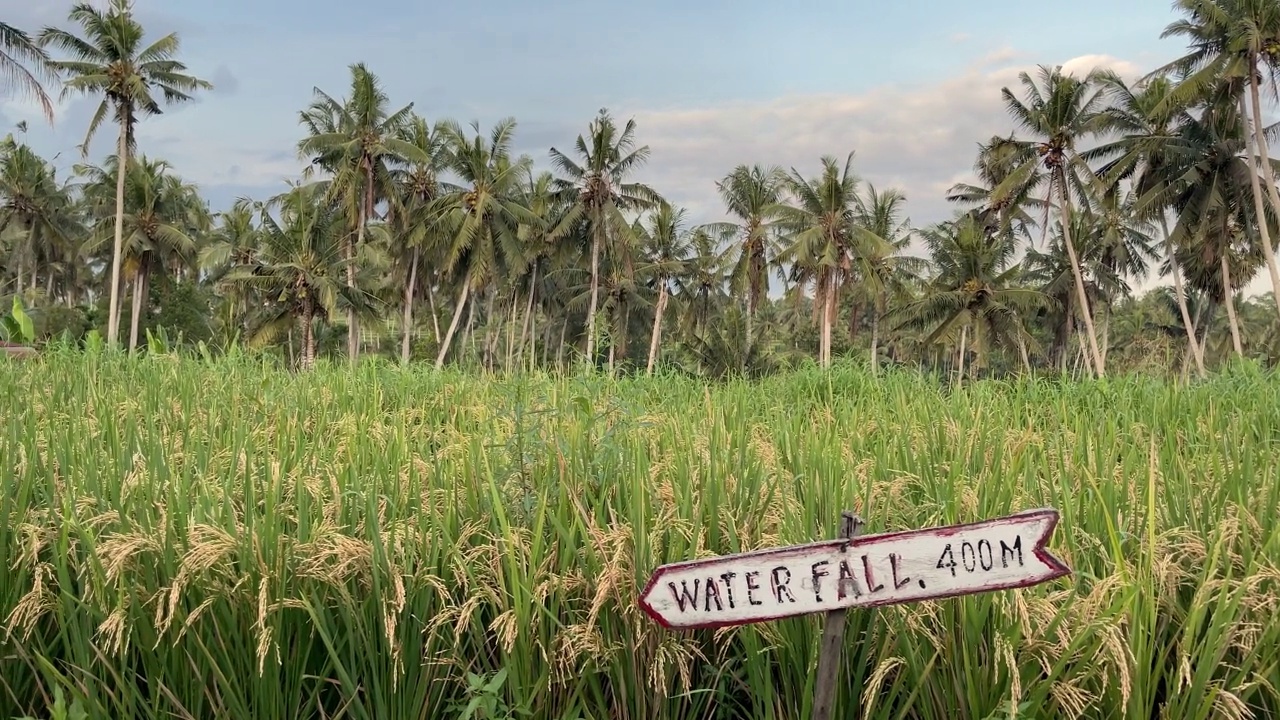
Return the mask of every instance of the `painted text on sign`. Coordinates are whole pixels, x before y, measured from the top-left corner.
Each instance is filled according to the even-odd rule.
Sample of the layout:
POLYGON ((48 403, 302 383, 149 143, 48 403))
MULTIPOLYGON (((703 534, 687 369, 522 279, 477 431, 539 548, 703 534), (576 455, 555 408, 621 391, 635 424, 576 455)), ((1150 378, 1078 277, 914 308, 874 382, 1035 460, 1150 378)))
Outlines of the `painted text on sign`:
POLYGON ((668 627, 712 627, 752 622, 847 607, 868 607, 924 600, 1031 585, 1065 575, 1070 571, 1043 547, 1058 520, 1054 510, 1039 510, 977 523, 860 537, 852 540, 834 540, 661 566, 640 596, 644 610, 668 627))

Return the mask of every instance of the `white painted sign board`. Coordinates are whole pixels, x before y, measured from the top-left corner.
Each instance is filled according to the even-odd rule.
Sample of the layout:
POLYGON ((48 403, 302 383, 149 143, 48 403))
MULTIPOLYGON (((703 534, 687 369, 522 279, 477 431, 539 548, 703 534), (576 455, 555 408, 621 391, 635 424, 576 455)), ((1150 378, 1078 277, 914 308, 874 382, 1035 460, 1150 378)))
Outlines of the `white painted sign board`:
POLYGON ((1056 509, 1039 509, 975 523, 825 541, 665 565, 656 570, 639 597, 642 608, 664 627, 685 629, 723 627, 851 607, 872 607, 1030 586, 1070 574, 1070 569, 1045 548, 1059 518, 1056 509))

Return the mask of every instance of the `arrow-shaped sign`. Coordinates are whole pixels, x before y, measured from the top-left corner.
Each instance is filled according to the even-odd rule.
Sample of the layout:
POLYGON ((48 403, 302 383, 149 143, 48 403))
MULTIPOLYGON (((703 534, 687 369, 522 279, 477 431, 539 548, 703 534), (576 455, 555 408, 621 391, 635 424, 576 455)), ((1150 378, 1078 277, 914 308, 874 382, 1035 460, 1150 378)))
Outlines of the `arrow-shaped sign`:
POLYGON ((1030 586, 1067 575, 1071 570, 1045 548, 1059 518, 1056 509, 1039 509, 975 523, 840 539, 659 566, 640 595, 640 606, 658 622, 667 628, 710 628, 742 624, 852 607, 871 607, 1030 586))

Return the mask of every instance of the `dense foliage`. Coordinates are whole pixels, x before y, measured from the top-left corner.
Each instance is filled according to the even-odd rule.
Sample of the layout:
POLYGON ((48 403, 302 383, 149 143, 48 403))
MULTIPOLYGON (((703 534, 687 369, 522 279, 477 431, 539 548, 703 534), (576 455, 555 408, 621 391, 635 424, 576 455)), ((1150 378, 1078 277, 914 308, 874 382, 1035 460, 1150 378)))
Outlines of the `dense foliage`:
POLYGON ((420 116, 412 103, 392 102, 369 67, 354 63, 345 97, 320 91, 300 114, 298 153, 309 165, 297 183, 273 198, 244 199, 215 211, 171 165, 136 148, 134 128, 147 116, 210 87, 179 62, 177 35, 147 41, 126 0, 112 0, 107 9, 76 5, 68 25, 31 34, 0 24, 1 61, 23 90, 42 96, 41 76, 103 102, 85 141, 113 117, 119 129, 115 153, 64 178, 12 135, 0 150, 0 294, 20 294, 37 321, 40 340, 63 336, 79 343, 92 332, 141 348, 149 331, 221 351, 239 343, 309 367, 316 357, 370 354, 494 369, 564 366, 576 362, 651 371, 660 366, 701 374, 764 373, 806 361, 857 355, 872 364, 921 364, 962 377, 1032 370, 1094 374, 1137 369, 1171 375, 1203 374, 1237 355, 1272 363, 1280 356, 1280 294, 1244 299, 1239 290, 1263 272, 1280 284, 1272 246, 1279 202, 1259 98, 1274 89, 1280 21, 1274 0, 1180 0, 1166 33, 1187 39, 1187 53, 1132 84, 1104 69, 1082 77, 1044 66, 1001 93, 1015 130, 983 143, 974 166, 977 182, 953 187, 954 218, 918 229, 903 214, 904 194, 859 179, 850 150, 834 148, 814 175, 747 163, 714 178, 728 220, 695 225, 644 181, 643 129, 603 110, 570 145, 551 148, 544 172, 529 155, 513 156, 514 118, 484 128, 420 116), (1153 272, 1171 281, 1137 298, 1132 287, 1153 272))

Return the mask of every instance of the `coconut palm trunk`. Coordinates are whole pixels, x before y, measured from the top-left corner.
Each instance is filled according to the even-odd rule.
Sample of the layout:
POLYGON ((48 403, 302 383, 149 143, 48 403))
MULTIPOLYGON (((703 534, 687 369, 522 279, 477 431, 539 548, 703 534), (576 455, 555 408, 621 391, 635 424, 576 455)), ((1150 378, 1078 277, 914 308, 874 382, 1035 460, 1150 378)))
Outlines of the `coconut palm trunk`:
POLYGON ((660 344, 661 324, 667 301, 667 284, 665 278, 659 282, 659 295, 656 307, 647 364, 646 374, 651 376, 660 344))
POLYGON ((315 365, 315 341, 313 323, 313 317, 314 313, 308 302, 300 318, 302 337, 302 348, 301 365, 303 369, 309 370, 315 365))
MULTIPOLYGON (((1256 73, 1251 72, 1249 86, 1252 103, 1253 131, 1249 131, 1245 117, 1245 105, 1243 93, 1240 98, 1241 121, 1244 126, 1244 133, 1250 158, 1251 171, 1256 163, 1255 150, 1261 161, 1263 175, 1265 179, 1273 210, 1280 211, 1280 194, 1275 185, 1275 178, 1269 162, 1269 154, 1261 117, 1260 96, 1256 73)), ((1256 172, 1249 172, 1250 180, 1263 250, 1273 289, 1273 299, 1280 315, 1280 269, 1277 265, 1261 192, 1261 182, 1256 172)))
POLYGON ((134 277, 132 295, 132 311, 130 321, 129 348, 131 353, 136 349, 138 341, 140 319, 144 309, 149 304, 145 302, 148 292, 149 264, 144 258, 140 263, 134 277))
POLYGON ((832 324, 834 315, 833 311, 834 299, 834 271, 825 271, 820 277, 814 303, 820 304, 820 312, 819 366, 823 368, 829 367, 832 324))
MULTIPOLYGON (((538 361, 537 350, 538 352, 537 338, 536 315, 530 315, 530 322, 529 347, 529 354, 528 368, 531 372, 537 365, 538 361)), ((544 343, 545 341, 545 328, 544 330, 544 343)))
POLYGON ((879 310, 873 310, 871 321, 871 338, 870 361, 871 371, 873 376, 878 374, 879 325, 879 310))
POLYGON ((621 306, 618 313, 618 327, 611 337, 611 347, 616 347, 617 355, 619 362, 625 362, 629 352, 629 323, 631 304, 624 296, 619 302, 621 306))
MULTIPOLYGON (((346 250, 347 257, 346 282, 350 292, 354 295, 356 284, 356 250, 364 244, 365 228, 371 210, 372 180, 372 165, 365 160, 365 187, 361 194, 357 217, 356 239, 353 245, 348 235, 346 250)), ((354 307, 348 307, 347 313, 348 333, 348 357, 350 362, 355 363, 359 353, 359 336, 354 307)))
POLYGON ((590 266, 591 280, 590 296, 587 319, 587 329, 586 350, 587 362, 594 365, 595 357, 595 336, 596 314, 598 301, 599 281, 599 257, 601 242, 600 233, 600 223, 593 223, 591 254, 590 266))
POLYGON ((1104 365, 1109 351, 1110 327, 1110 310, 1104 305, 1101 315, 1100 323, 1102 336, 1101 341, 1101 358, 1104 365))
POLYGON ((483 350, 482 364, 487 371, 492 371, 498 338, 498 320, 494 309, 497 291, 491 286, 485 294, 484 316, 485 332, 482 342, 483 350))
POLYGON ((432 283, 428 281, 426 289, 427 293, 428 307, 432 318, 433 338, 438 344, 441 336, 438 315, 438 311, 434 299, 434 288, 432 283))
POLYGON ((505 359, 504 370, 509 371, 513 365, 516 351, 516 342, 515 331, 516 321, 519 315, 518 310, 519 306, 518 299, 518 293, 513 289, 510 297, 508 318, 506 322, 506 328, 505 359))
POLYGON ((464 326, 462 344, 464 348, 469 347, 471 356, 478 357, 476 348, 474 332, 475 326, 476 302, 473 301, 468 304, 467 315, 464 326))
POLYGON ((436 369, 441 369, 453 338, 457 330, 464 307, 467 303, 470 287, 470 279, 469 274, 464 280, 450 325, 440 346, 435 365, 436 369))
POLYGON ((829 369, 833 362, 833 331, 837 316, 837 302, 839 295, 839 280, 834 271, 829 279, 829 290, 826 301, 826 321, 825 330, 826 334, 825 343, 826 347, 825 366, 829 369))
POLYGON ((751 348, 755 338, 755 322, 759 304, 759 287, 762 283, 764 272, 763 261, 756 257, 756 253, 752 252, 750 269, 749 286, 747 294, 747 313, 745 326, 746 340, 746 347, 751 348))
POLYGON ((413 250, 410 270, 405 289, 402 328, 401 359, 402 364, 408 364, 410 357, 410 336, 412 325, 412 307, 419 261, 419 249, 416 245, 413 250))
POLYGON ((569 321, 569 318, 566 316, 562 323, 559 341, 556 352, 556 366, 557 370, 563 370, 564 365, 564 361, 563 357, 569 321))
POLYGON ((1233 344, 1233 348, 1237 356, 1243 356, 1242 345, 1235 305, 1233 288, 1231 282, 1229 263, 1225 250, 1220 257, 1221 278, 1223 286, 1224 299, 1227 311, 1229 327, 1233 344))
POLYGON ((120 280, 122 258, 125 182, 128 163, 128 124, 126 120, 128 113, 121 107, 118 111, 121 117, 117 147, 117 164, 116 199, 111 275, 109 294, 108 327, 108 345, 115 346, 118 342, 120 304, 119 306, 120 280))
POLYGON ((1073 339, 1076 334, 1073 305, 1068 296, 1064 311, 1065 315, 1064 324, 1065 328, 1063 333, 1061 345, 1058 350, 1057 362, 1060 373, 1065 374, 1068 372, 1069 358, 1070 350, 1073 339))
MULTIPOLYGON (((355 289, 355 243, 363 242, 363 220, 361 220, 357 229, 357 236, 354 244, 349 234, 344 240, 344 258, 346 262, 345 272, 346 284, 349 289, 355 289)), ((346 314, 348 331, 347 344, 348 357, 353 363, 358 351, 357 344, 356 323, 354 307, 348 307, 346 314)))
POLYGON ((1071 265, 1080 312, 1085 325, 1090 357, 1096 377, 1100 378, 1104 377, 1104 362, 1100 351, 1091 311, 1084 285, 1082 271, 1072 238, 1070 227, 1072 211, 1069 188, 1067 184, 1064 172, 1060 166, 1054 172, 1059 186, 1062 203, 1061 215, 1064 241, 1071 265))
POLYGON ((1168 228, 1167 220, 1162 211, 1161 216, 1161 226, 1167 255, 1170 259, 1170 265, 1174 284, 1175 296, 1187 336, 1189 349, 1199 374, 1202 378, 1206 376, 1203 355, 1203 350, 1195 336, 1195 326, 1191 319, 1187 304, 1183 281, 1168 228))
MULTIPOLYGON (((537 281, 539 263, 536 259, 532 265, 529 289, 524 316, 522 320, 517 364, 523 366, 526 345, 532 347, 533 338, 531 334, 537 331, 533 324, 533 307, 537 281)), ((531 360, 533 352, 531 348, 531 360)))

